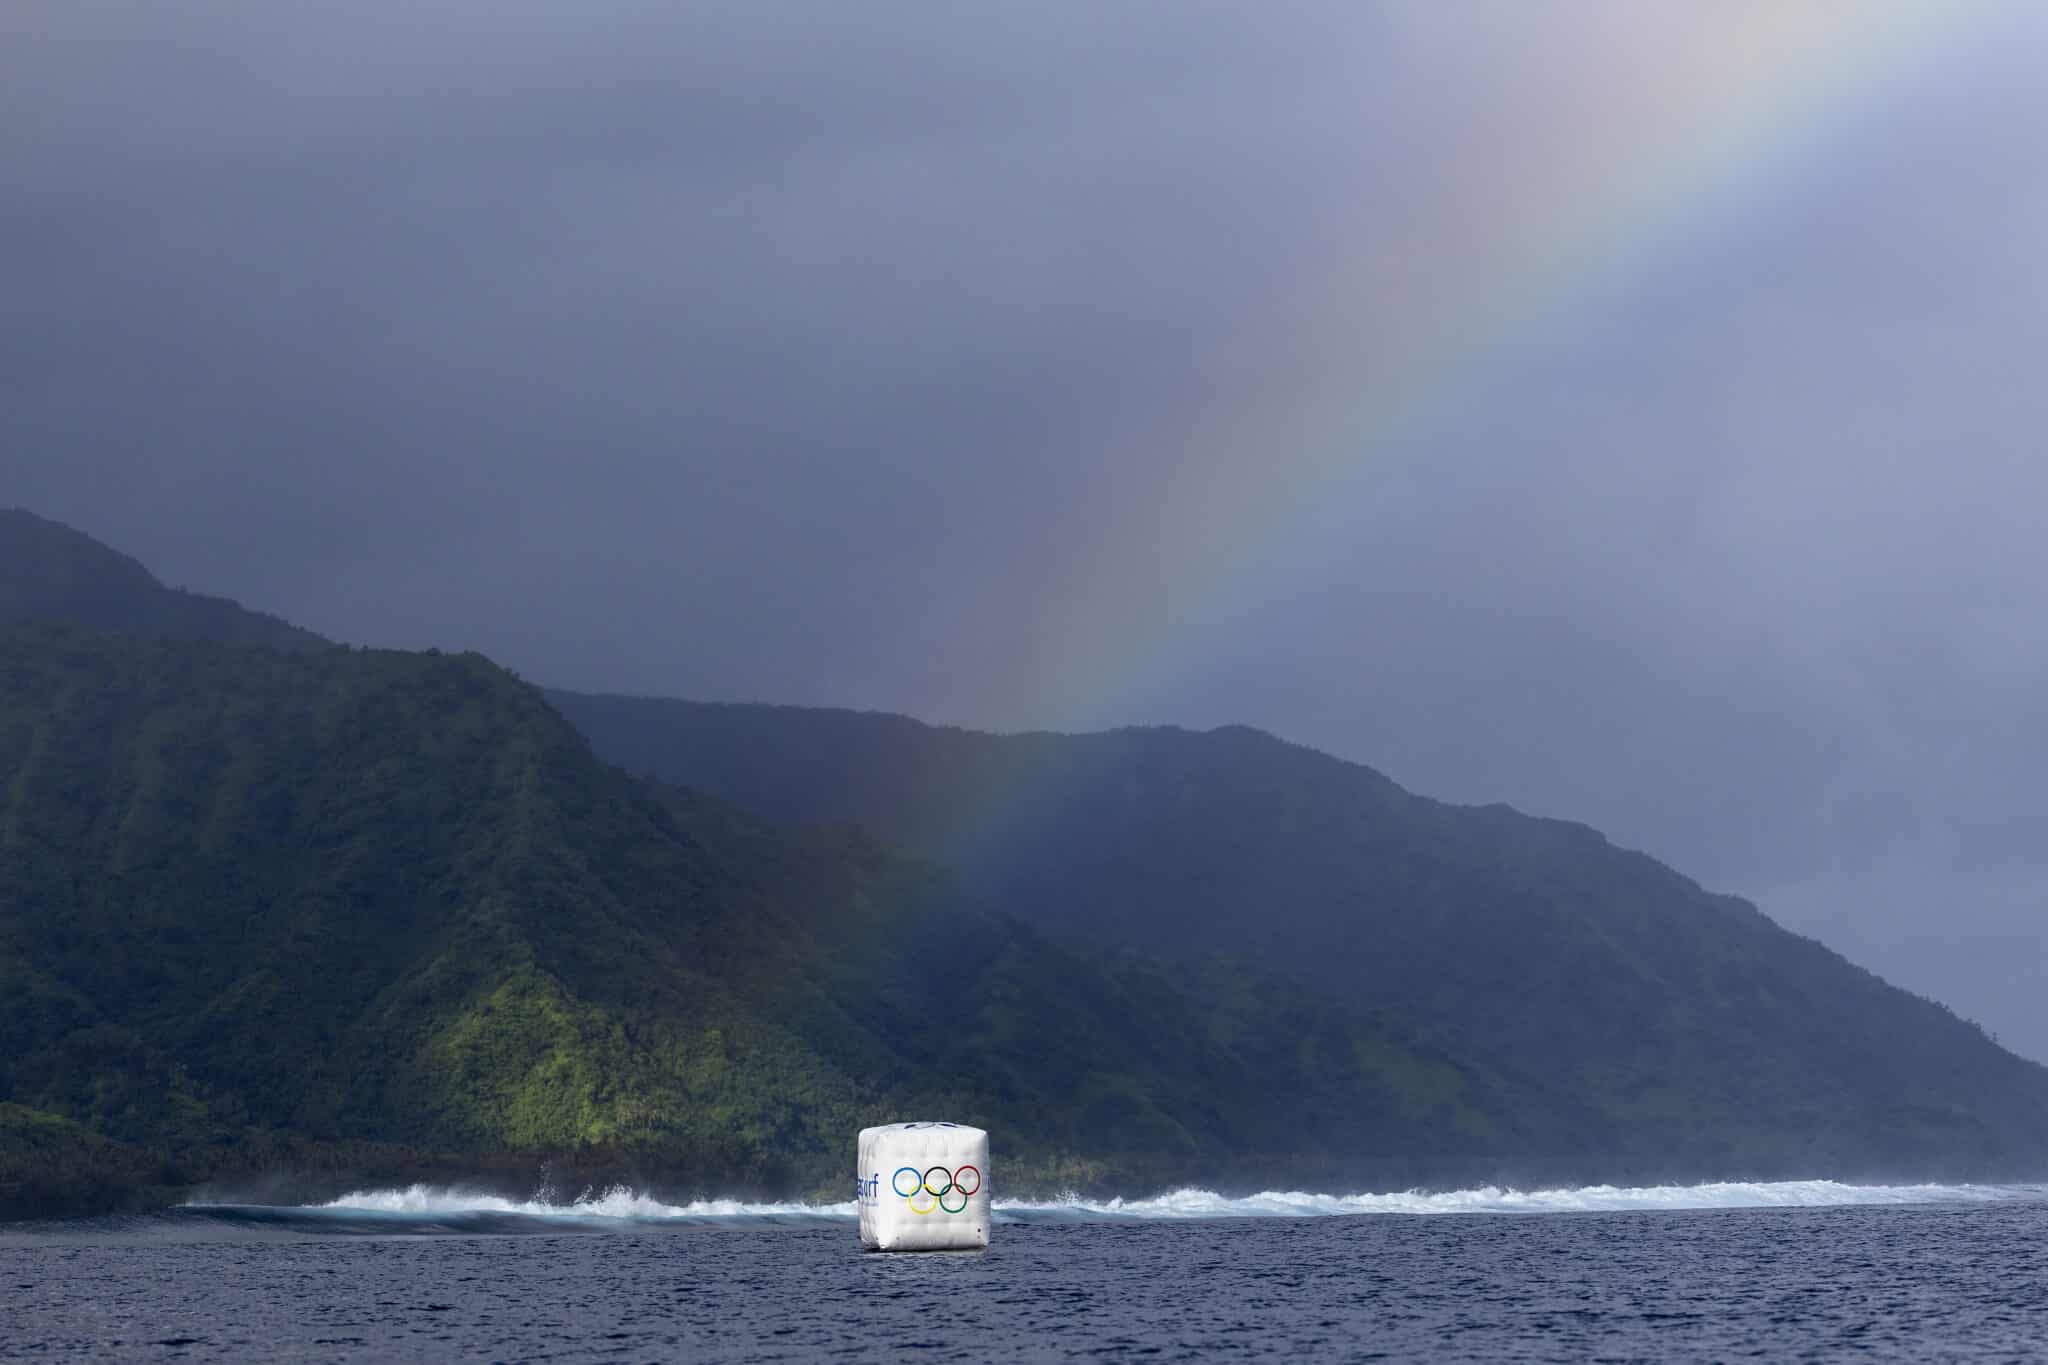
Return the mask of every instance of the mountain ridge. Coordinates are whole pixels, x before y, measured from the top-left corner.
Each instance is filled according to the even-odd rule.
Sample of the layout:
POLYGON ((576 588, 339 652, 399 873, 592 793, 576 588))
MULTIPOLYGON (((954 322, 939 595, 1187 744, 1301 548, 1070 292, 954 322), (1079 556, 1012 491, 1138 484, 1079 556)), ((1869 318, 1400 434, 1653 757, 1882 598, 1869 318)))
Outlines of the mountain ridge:
POLYGON ((1837 1104, 1862 1112, 1874 1131, 1919 1128, 1930 1159, 1940 1144, 1931 1131, 1954 1119, 1962 1142, 1975 1097, 2008 1091, 2029 1097, 1999 1128, 2020 1144, 2047 1115, 2048 1070, 2004 1051, 1944 1007, 1901 992, 1813 940, 1784 930, 1748 901, 1711 892, 1645 854, 1617 847, 1587 825, 1523 815, 1503 805, 1459 807, 1410 794, 1379 772, 1239 726, 1206 732, 1130 729, 1085 735, 992 735, 861 713, 555 692, 548 695, 604 756, 790 823, 860 820, 890 841, 951 868, 991 904, 1050 930, 1159 949, 1224 950, 1250 936, 1258 959, 1339 997, 1358 993, 1444 1029, 1481 1053, 1528 1070, 1562 1070, 1573 1093, 1602 1097, 1616 1123, 1666 1124, 1704 1095, 1728 1115, 1766 1099, 1776 1120, 1837 1104), (1929 1098, 1887 1119, 1892 1094, 1929 1098))
POLYGON ((31 621, 64 622, 117 633, 264 645, 281 649, 306 650, 325 648, 330 642, 312 632, 229 599, 166 587, 141 563, 68 526, 21 509, 0 507, 0 625, 31 621))
POLYGON ((1047 1190, 1196 1178, 1375 1185, 1789 1177, 2007 1177, 2048 1173, 2048 1071, 1997 1048, 1977 1029, 1582 824, 1420 798, 1375 770, 1242 726, 991 735, 879 713, 539 691, 478 656, 349 649, 219 599, 171 592, 128 557, 26 513, 0 517, 0 1209, 86 1207, 239 1171, 497 1174, 553 1168, 634 1176, 683 1190, 827 1190, 844 1126, 913 1110, 979 1119, 1007 1134, 1015 1177, 1047 1190))
POLYGON ((1539 1086, 1445 1051, 1394 1020, 1307 999, 1249 969, 1168 971, 1139 958, 1081 954, 959 895, 946 876, 852 831, 788 832, 698 794, 650 786, 602 763, 538 692, 478 656, 335 649, 308 654, 27 626, 0 630, 0 1097, 31 1112, 23 1140, 66 1122, 98 1139, 79 1159, 232 1174, 242 1150, 387 1148, 431 1167, 455 1160, 607 1163, 708 1192, 830 1190, 847 1134, 901 1112, 946 1112, 1004 1133, 1011 1184, 1155 1181, 1258 1167, 1397 1181, 1558 1157, 1599 1137, 1539 1086))

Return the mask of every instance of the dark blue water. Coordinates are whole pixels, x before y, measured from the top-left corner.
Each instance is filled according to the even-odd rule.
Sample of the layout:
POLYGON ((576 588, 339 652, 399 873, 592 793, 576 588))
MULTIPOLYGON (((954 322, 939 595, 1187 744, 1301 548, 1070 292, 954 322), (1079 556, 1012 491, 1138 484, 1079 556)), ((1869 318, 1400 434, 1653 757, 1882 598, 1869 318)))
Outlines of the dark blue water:
POLYGON ((554 1221, 490 1213, 387 1216, 229 1210, 0 1230, 0 1358, 44 1360, 682 1360, 1208 1358, 1586 1361, 1673 1359, 2027 1360, 2048 1358, 2048 1201, 2012 1200, 1856 1207, 1186 1219, 1061 1219, 1003 1223, 986 1253, 864 1255, 848 1222, 838 1218, 554 1221))

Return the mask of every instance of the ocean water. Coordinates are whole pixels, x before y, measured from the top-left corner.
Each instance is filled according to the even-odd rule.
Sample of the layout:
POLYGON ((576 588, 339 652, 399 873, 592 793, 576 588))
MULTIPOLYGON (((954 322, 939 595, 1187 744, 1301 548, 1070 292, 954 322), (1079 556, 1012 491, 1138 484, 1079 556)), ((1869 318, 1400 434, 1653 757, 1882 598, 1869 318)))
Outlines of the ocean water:
POLYGON ((159 1216, 0 1227, 0 1360, 710 1360, 1403 1359, 1555 1361, 1694 1359, 2024 1360, 2048 1358, 2048 1188, 2020 1186, 1864 1186, 1800 1183, 1335 1196, 1274 1192, 1237 1200, 1193 1190, 1135 1201, 998 1201, 994 1244, 985 1252, 882 1255, 859 1250, 850 1205, 664 1204, 627 1190, 594 1193, 565 1206, 425 1188, 363 1192, 320 1206, 197 1205, 159 1216))

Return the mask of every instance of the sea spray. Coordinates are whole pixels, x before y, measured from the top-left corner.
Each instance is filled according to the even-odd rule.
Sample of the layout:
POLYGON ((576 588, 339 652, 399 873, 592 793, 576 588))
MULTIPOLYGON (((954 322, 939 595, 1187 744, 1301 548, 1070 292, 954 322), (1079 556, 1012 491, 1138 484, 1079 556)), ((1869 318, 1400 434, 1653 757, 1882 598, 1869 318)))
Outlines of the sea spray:
POLYGON ((516 1200, 485 1193, 417 1184, 405 1188, 354 1192, 308 1209, 317 1211, 433 1215, 468 1213, 506 1214, 540 1218, 643 1220, 817 1217, 845 1219, 854 1215, 853 1203, 751 1202, 727 1199, 700 1199, 681 1204, 663 1202, 620 1184, 601 1191, 587 1190, 569 1203, 542 1199, 516 1200))
MULTIPOLYGON (((1815 1180, 1628 1187, 1603 1185, 1529 1190, 1489 1187, 1433 1193, 1405 1192, 1338 1195, 1298 1191, 1267 1191, 1238 1197, 1193 1187, 1137 1198, 997 1199, 991 1209, 996 1223, 1175 1221, 1389 1215, 1495 1214, 1502 1215, 1933 1204, 1977 1204, 2048 1199, 2048 1186, 2029 1185, 1932 1184, 1865 1185, 1815 1180)), ((186 1208, 204 1217, 270 1222, 288 1220, 300 1228, 342 1231, 494 1231, 599 1230, 661 1225, 798 1226, 857 1220, 857 1203, 702 1199, 672 1204, 623 1185, 586 1192, 573 1201, 522 1200, 456 1187, 421 1185, 357 1191, 320 1204, 282 1208, 195 1202, 186 1208)))

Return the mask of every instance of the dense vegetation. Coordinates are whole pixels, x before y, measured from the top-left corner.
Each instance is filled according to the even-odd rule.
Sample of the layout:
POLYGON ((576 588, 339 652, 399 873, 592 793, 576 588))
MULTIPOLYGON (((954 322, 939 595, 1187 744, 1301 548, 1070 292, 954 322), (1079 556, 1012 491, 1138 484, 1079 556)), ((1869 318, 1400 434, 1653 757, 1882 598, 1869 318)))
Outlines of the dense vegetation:
POLYGON ((691 1189, 835 1190, 852 1132, 879 1117, 943 1112, 1001 1132, 1011 1173, 1058 1185, 1273 1168, 1398 1180, 1489 1165, 1506 1153, 1563 1146, 1572 1116, 1533 1087, 1459 1059, 1388 1020, 1316 1000, 1251 970, 1168 971, 1139 958, 1082 956, 1013 921, 966 905, 945 876, 848 830, 791 835, 701 796, 648 786, 600 763, 537 692, 480 658, 331 649, 298 655, 201 643, 144 642, 44 626, 0 631, 0 1097, 22 1107, 5 1132, 20 1206, 73 1164, 156 1183, 306 1163, 444 1169, 462 1153, 483 1169, 558 1159, 691 1189))
POLYGON ((1401 1009, 1501 1065, 1540 1075, 1626 1136, 1630 1149, 1664 1151, 1673 1170, 1726 1174, 1805 1171, 1845 1175, 2048 1170, 2048 1071, 2009 1054, 1943 1008, 1895 989, 1735 898, 1711 894, 1650 858, 1615 848, 1593 830, 1496 806, 1466 809, 1411 795, 1380 774, 1239 726, 1201 734, 1152 728, 1079 736, 978 734, 871 713, 557 694, 550 698, 613 761, 707 790, 780 821, 854 821, 953 869, 988 903, 1049 931, 1171 954, 1232 951, 1286 971, 1334 996, 1401 1009))
POLYGON ((138 1206, 209 1179, 303 1193, 361 1180, 484 1178, 526 1192, 545 1165, 559 1187, 621 1177, 668 1191, 838 1192, 853 1129, 878 1118, 944 1114, 992 1127, 1010 1187, 1130 1187, 1176 1180, 1342 1185, 1803 1175, 2039 1175, 2048 1170, 2048 1076, 1949 1015, 1582 827, 1415 798, 1379 775, 1244 729, 992 737, 875 715, 539 693, 480 657, 347 650, 224 601, 166 590, 133 561, 26 513, 0 513, 0 1215, 138 1206))

